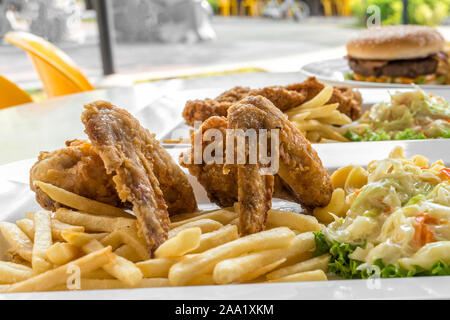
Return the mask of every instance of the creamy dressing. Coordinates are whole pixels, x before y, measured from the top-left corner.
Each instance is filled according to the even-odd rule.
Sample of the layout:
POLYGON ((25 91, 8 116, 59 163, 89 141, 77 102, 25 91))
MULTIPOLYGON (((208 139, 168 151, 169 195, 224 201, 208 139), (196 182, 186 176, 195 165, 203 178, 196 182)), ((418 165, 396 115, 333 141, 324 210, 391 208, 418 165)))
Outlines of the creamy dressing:
POLYGON ((372 162, 368 167, 368 183, 360 189, 347 196, 347 201, 351 203, 350 207, 344 219, 338 219, 323 230, 328 239, 360 246, 349 257, 361 261, 368 265, 380 258, 384 264, 396 264, 408 269, 415 265, 428 268, 440 259, 450 265, 450 195, 450 186, 449 179, 441 170, 445 168, 442 162, 436 162, 430 168, 417 166, 413 160, 404 159, 401 154, 388 159, 372 162))

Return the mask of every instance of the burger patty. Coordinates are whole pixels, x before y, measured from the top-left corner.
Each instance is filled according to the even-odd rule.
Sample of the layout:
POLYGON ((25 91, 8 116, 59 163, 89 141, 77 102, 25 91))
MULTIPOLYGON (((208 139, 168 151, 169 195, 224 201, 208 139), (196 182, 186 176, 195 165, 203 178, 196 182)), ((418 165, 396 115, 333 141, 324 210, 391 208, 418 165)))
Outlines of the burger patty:
POLYGON ((415 78, 419 76, 431 74, 436 72, 438 65, 438 61, 434 55, 425 58, 404 60, 371 60, 359 59, 348 57, 350 68, 356 73, 365 76, 370 76, 381 77, 379 76, 398 77, 415 78))

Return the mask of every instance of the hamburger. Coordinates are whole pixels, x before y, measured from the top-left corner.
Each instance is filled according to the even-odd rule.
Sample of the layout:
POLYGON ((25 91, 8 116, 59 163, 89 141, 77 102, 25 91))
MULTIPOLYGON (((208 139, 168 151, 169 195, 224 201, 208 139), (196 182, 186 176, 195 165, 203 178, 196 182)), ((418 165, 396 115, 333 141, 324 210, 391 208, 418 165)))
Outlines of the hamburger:
POLYGON ((445 84, 450 82, 450 71, 448 57, 444 50, 445 46, 445 41, 441 34, 433 28, 423 26, 407 25, 373 27, 363 31, 348 41, 346 46, 348 63, 353 73, 349 74, 347 78, 360 81, 399 83, 426 83, 445 84))

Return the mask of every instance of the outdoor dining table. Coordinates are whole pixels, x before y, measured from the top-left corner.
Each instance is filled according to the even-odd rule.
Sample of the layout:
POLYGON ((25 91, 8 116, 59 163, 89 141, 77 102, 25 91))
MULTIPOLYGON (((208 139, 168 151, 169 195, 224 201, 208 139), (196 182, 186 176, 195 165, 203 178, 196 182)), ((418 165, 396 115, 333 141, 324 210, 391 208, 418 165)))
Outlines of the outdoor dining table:
POLYGON ((0 111, 0 165, 15 161, 37 157, 40 151, 50 151, 64 147, 65 141, 78 138, 83 139, 87 138, 81 120, 83 105, 98 100, 104 100, 127 110, 139 119, 142 125, 147 128, 159 138, 165 134, 182 121, 182 111, 186 100, 199 98, 214 97, 224 91, 237 85, 253 87, 260 87, 270 85, 280 85, 302 81, 306 78, 298 72, 290 73, 253 73, 191 79, 176 79, 138 84, 132 86, 111 88, 85 92, 22 105, 6 109, 0 111))

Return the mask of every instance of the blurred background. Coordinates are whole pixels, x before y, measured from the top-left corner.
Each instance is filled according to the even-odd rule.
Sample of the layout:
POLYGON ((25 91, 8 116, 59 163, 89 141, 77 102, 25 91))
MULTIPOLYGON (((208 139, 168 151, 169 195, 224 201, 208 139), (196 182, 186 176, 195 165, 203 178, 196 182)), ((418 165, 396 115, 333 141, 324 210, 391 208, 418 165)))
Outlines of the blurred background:
MULTIPOLYGON (((366 26, 374 5, 379 9, 380 21, 383 25, 405 23, 435 26, 448 38, 450 27, 450 0, 228 0, 4 0, 0 0, 0 40, 8 31, 26 31, 46 39, 70 56, 83 72, 96 87, 122 86, 143 82, 182 77, 197 77, 233 73, 256 72, 290 72, 299 70, 302 65, 320 57, 320 50, 343 47, 348 38, 366 26)), ((0 44, 0 74, 12 81, 31 94, 35 101, 45 98, 40 80, 25 52, 3 40, 0 44)))

